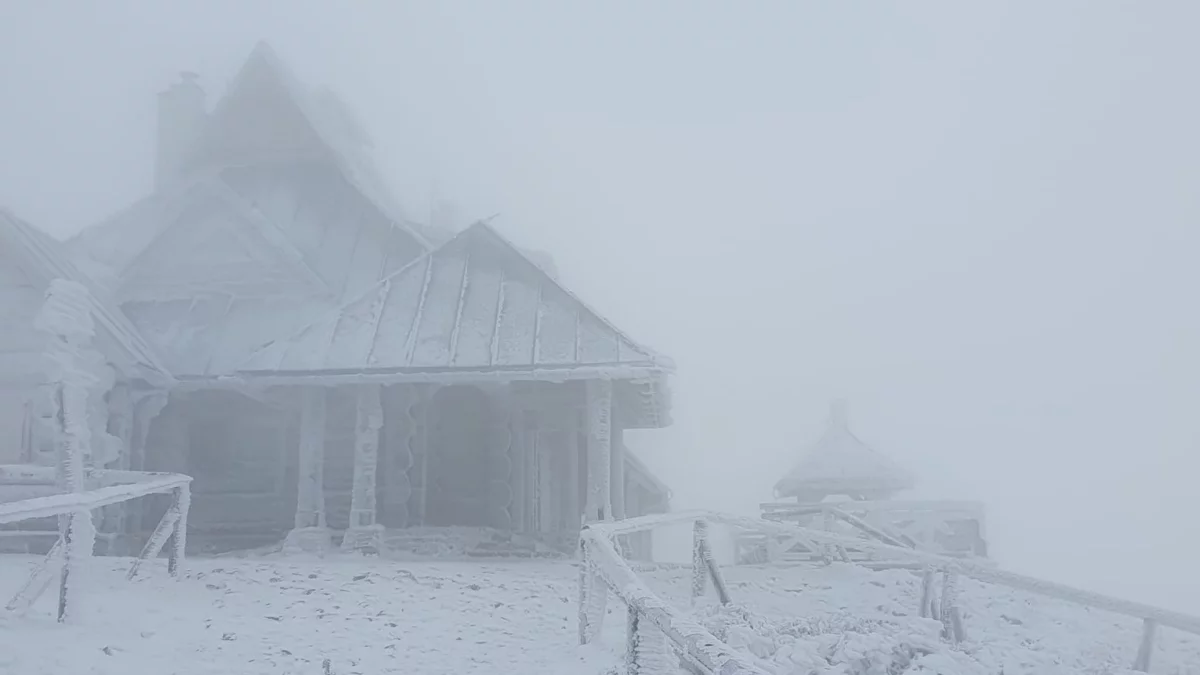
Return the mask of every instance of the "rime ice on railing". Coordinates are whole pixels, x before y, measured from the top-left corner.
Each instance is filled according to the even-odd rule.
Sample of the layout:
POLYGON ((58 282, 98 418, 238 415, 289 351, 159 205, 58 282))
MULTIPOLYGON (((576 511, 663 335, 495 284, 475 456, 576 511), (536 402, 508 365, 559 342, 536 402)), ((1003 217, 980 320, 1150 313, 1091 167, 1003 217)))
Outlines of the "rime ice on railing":
MULTIPOLYGON (((59 279, 50 283, 45 302, 35 320, 35 326, 48 336, 46 355, 50 366, 49 381, 57 384, 57 413, 61 435, 58 443, 57 480, 63 492, 84 492, 85 462, 91 459, 91 430, 88 420, 89 393, 91 389, 102 381, 98 375, 104 363, 99 354, 90 349, 94 329, 87 290, 80 284, 59 279)), ((66 600, 69 586, 80 583, 87 560, 91 557, 95 539, 95 532, 90 510, 82 507, 59 518, 62 533, 64 564, 61 574, 58 619, 63 622, 67 617, 68 609, 66 600)))
POLYGON ((605 585, 595 558, 589 551, 589 544, 581 537, 579 617, 580 643, 587 644, 600 637, 607 608, 608 590, 605 585))

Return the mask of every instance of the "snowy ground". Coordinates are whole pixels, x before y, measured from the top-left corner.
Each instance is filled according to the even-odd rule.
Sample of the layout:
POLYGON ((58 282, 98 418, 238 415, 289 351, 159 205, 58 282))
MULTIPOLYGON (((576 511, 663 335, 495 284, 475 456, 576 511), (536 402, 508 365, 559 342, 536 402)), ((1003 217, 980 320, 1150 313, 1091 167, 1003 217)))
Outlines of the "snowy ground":
MULTIPOLYGON (((624 627, 623 607, 612 600, 601 646, 577 647, 577 570, 568 562, 399 562, 336 556, 323 561, 287 559, 201 559, 188 561, 188 578, 178 582, 167 577, 162 560, 146 566, 139 580, 124 581, 125 560, 96 558, 74 625, 59 626, 52 619, 53 598, 46 596, 25 619, 0 618, 0 674, 69 675, 152 673, 159 675, 322 674, 325 659, 335 675, 391 673, 456 674, 509 672, 596 675, 620 664, 624 627)), ((781 675, 880 673, 907 662, 907 668, 891 672, 1027 674, 1120 673, 1133 661, 1140 632, 1139 622, 992 587, 965 583, 962 591, 969 641, 955 651, 936 640, 937 625, 912 616, 920 584, 912 574, 899 571, 875 573, 846 565, 819 569, 725 569, 736 607, 717 611, 708 601, 696 611, 723 637, 759 655, 765 668, 781 675)), ((1200 675, 1200 638, 1163 629, 1153 672, 1200 675)), ((688 579, 684 569, 644 573, 653 589, 687 608, 688 579)), ((9 593, 19 585, 33 557, 0 557, 0 592, 9 593)))

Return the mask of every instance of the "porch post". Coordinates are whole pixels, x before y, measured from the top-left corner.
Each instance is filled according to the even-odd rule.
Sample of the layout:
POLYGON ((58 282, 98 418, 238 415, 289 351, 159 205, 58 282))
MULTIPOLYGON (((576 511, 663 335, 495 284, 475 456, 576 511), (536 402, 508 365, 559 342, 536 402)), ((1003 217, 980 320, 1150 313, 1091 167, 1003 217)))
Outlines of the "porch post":
POLYGON ((585 518, 588 522, 609 520, 612 518, 611 497, 611 442, 612 380, 587 380, 588 431, 587 436, 588 464, 588 488, 586 502, 585 518))
POLYGON ((511 508, 511 514, 514 530, 518 532, 528 531, 528 506, 527 489, 529 474, 529 464, 526 456, 528 439, 527 416, 522 400, 514 392, 512 401, 513 411, 511 422, 512 444, 512 486, 513 494, 511 508))
POLYGON ((380 433, 383 423, 380 385, 362 385, 357 388, 354 467, 349 525, 342 542, 342 551, 358 550, 376 552, 381 551, 383 527, 377 523, 376 481, 380 433))
POLYGON ((566 529, 573 534, 580 527, 583 508, 580 502, 580 458, 584 448, 580 448, 579 435, 579 428, 581 421, 581 416, 577 405, 573 405, 567 408, 569 417, 565 419, 566 435, 564 482, 564 502, 566 529))
POLYGON ((611 451, 612 451, 610 471, 611 499, 612 518, 616 520, 626 519, 625 486, 625 459, 626 449, 623 439, 623 429, 619 424, 613 423, 612 428, 611 451))
POLYGON ((284 544, 284 551, 296 551, 324 553, 330 548, 330 533, 326 524, 323 483, 326 418, 326 391, 321 387, 304 387, 301 391, 301 409, 299 447, 297 503, 294 528, 288 535, 284 544))

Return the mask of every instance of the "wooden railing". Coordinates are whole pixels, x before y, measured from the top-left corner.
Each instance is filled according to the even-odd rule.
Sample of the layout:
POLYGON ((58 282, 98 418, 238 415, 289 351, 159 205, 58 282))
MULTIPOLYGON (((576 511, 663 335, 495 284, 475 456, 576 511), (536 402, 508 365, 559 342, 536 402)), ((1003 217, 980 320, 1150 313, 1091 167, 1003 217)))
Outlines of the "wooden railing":
MULTIPOLYGON (((81 492, 55 494, 4 503, 0 503, 0 524, 57 516, 62 520, 78 514, 89 513, 102 507, 125 502, 151 494, 172 494, 172 502, 140 554, 131 566, 126 578, 133 579, 143 561, 158 556, 169 539, 174 539, 168 554, 168 571, 173 576, 179 577, 186 544, 187 519, 190 502, 190 475, 123 471, 92 471, 86 477, 100 486, 81 492)), ((63 525, 56 543, 5 607, 9 612, 24 613, 45 591, 57 572, 59 579, 58 620, 63 621, 67 614, 72 594, 69 579, 72 557, 90 557, 91 550, 72 552, 71 529, 63 525)), ((0 466, 0 485, 42 485, 54 480, 54 469, 49 467, 19 466, 0 466)))
POLYGON ((581 575, 580 636, 585 644, 597 636, 608 589, 624 601, 629 610, 629 659, 631 675, 647 675, 658 672, 649 668, 662 660, 648 659, 662 651, 647 651, 643 643, 667 642, 694 671, 713 675, 762 673, 758 668, 740 657, 704 629, 651 593, 617 551, 615 543, 620 536, 691 521, 694 525, 693 598, 704 592, 707 580, 712 580, 723 603, 730 601, 719 570, 712 558, 707 536, 710 525, 721 525, 744 531, 792 538, 815 550, 819 547, 853 547, 911 563, 924 570, 920 615, 941 620, 946 640, 961 641, 966 635, 957 600, 958 579, 962 576, 1143 620, 1142 639, 1132 668, 1145 672, 1149 670, 1157 629, 1162 625, 1200 636, 1200 617, 1109 596, 998 569, 991 565, 919 551, 909 547, 800 527, 792 524, 709 512, 690 512, 647 516, 614 522, 596 523, 584 528, 581 543, 583 561, 581 575), (936 581, 941 576, 940 598, 936 581))
MULTIPOLYGON (((600 636, 609 590, 627 606, 627 662, 629 675, 663 675, 676 672, 681 661, 693 671, 705 675, 767 675, 764 671, 737 654, 698 623, 671 606, 649 590, 618 552, 611 523, 586 526, 581 533, 581 562, 579 626, 581 644, 588 644, 600 636)), ((707 525, 705 519, 696 519, 694 550, 699 563, 694 560, 692 594, 701 593, 710 574, 718 588, 723 588, 707 545, 707 525)), ((655 520, 658 516, 649 516, 619 522, 631 525, 643 520, 645 527, 626 527, 618 534, 629 534, 676 522, 655 520)), ((729 597, 722 590, 724 603, 729 597)))

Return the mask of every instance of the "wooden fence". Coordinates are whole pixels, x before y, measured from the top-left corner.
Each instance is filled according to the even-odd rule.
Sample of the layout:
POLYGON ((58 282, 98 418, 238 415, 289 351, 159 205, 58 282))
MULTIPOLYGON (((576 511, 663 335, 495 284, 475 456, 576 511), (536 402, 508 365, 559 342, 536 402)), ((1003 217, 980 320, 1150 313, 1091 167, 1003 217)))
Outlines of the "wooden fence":
MULTIPOLYGON (((23 613, 45 592, 55 575, 59 576, 58 621, 65 620, 73 591, 69 581, 72 556, 90 557, 90 550, 72 554, 71 535, 74 529, 66 524, 69 519, 82 514, 88 514, 102 507, 125 502, 151 494, 172 494, 172 503, 128 572, 127 578, 133 578, 143 561, 158 556, 168 541, 173 540, 168 553, 168 571, 173 576, 179 576, 185 548, 191 477, 179 474, 153 473, 126 471, 91 471, 86 479, 99 485, 89 490, 51 495, 0 503, 0 524, 57 516, 61 522, 59 538, 5 607, 10 612, 23 613)), ((20 466, 0 466, 0 485, 40 485, 54 480, 54 469, 50 467, 20 466)))
POLYGON ((1143 631, 1133 669, 1148 672, 1159 626, 1170 627, 1200 636, 1200 618, 1177 612, 1000 570, 987 564, 920 551, 895 541, 869 540, 772 521, 708 512, 688 512, 654 515, 613 522, 596 523, 584 528, 581 538, 580 641, 587 644, 599 635, 608 590, 621 599, 628 608, 628 659, 630 675, 656 675, 672 671, 660 668, 672 651, 693 671, 707 675, 759 675, 763 672, 681 612, 672 608, 648 589, 618 552, 618 537, 689 521, 693 523, 692 597, 699 597, 711 580, 722 603, 729 603, 729 595, 707 539, 710 525, 722 525, 741 531, 793 539, 813 550, 823 547, 851 547, 905 562, 924 570, 919 615, 942 621, 946 640, 962 641, 966 631, 957 602, 957 581, 962 576, 1143 620, 1143 631))

